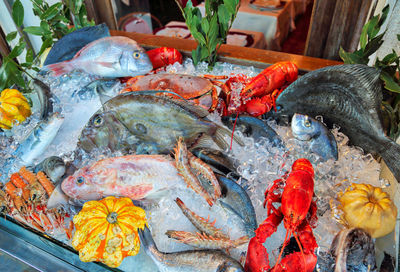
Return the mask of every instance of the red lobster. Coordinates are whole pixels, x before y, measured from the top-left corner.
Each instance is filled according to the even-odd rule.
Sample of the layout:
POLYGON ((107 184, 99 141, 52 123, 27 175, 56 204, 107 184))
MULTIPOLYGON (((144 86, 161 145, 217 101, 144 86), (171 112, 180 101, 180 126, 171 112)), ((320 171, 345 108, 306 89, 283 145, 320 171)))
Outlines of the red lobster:
POLYGON ((283 90, 286 86, 296 80, 298 75, 298 68, 293 62, 279 62, 268 67, 255 77, 249 80, 245 76, 241 75, 228 79, 223 90, 227 107, 226 113, 229 115, 236 112, 241 113, 246 112, 253 116, 259 116, 269 111, 275 105, 275 101, 277 97, 283 90), (238 95, 238 92, 241 88, 241 83, 246 85, 245 86, 238 95), (236 89, 236 92, 232 91, 236 89))
POLYGON ((157 69, 178 62, 182 65, 182 56, 180 52, 176 49, 174 48, 165 47, 161 47, 159 48, 153 49, 146 52, 153 66, 153 69, 157 69))
POLYGON ((245 267, 245 272, 282 271, 303 271, 312 272, 317 262, 317 258, 314 252, 318 245, 313 235, 311 227, 315 227, 317 219, 316 213, 317 209, 316 203, 312 200, 314 193, 314 172, 311 163, 306 159, 297 159, 292 166, 292 171, 281 179, 275 180, 273 184, 265 193, 264 207, 267 206, 268 216, 255 232, 256 236, 251 239, 248 248, 245 267), (284 243, 275 266, 270 270, 268 255, 266 250, 263 244, 269 236, 276 231, 278 226, 282 220, 287 231, 284 243), (292 234, 295 238, 299 246, 301 252, 295 252, 288 255, 280 261, 283 250, 292 234), (281 203, 280 208, 275 208, 272 203, 281 203))

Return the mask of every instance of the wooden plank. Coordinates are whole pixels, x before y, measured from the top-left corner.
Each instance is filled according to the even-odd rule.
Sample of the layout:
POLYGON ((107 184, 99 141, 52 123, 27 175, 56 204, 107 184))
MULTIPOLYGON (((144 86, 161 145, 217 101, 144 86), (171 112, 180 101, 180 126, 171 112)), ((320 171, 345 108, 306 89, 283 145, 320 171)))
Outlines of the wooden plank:
POLYGON ((116 19, 115 18, 113 8, 111 2, 111 0, 96 0, 94 6, 96 10, 96 14, 98 15, 99 19, 99 23, 106 23, 109 28, 112 29, 116 29, 117 27, 116 19))
POLYGON ((313 10, 310 25, 309 32, 307 37, 305 53, 306 56, 317 57, 322 57, 324 50, 327 38, 329 33, 327 29, 331 24, 332 18, 337 0, 314 0, 313 10))
MULTIPOLYGON (((229 45, 223 44, 219 50, 220 60, 241 65, 251 65, 257 68, 263 69, 274 63, 281 61, 290 61, 296 64, 301 72, 302 73, 321 68, 326 66, 342 64, 341 62, 304 56, 266 50, 229 45)), ((111 35, 116 36, 126 36, 135 40, 146 49, 151 49, 164 46, 175 48, 185 55, 190 56, 192 50, 196 49, 197 43, 193 40, 181 39, 173 37, 168 37, 137 33, 131 33, 120 31, 115 31, 111 30, 111 35)))
POLYGON ((324 51, 322 57, 328 59, 339 59, 339 48, 343 39, 344 31, 347 22, 348 16, 347 16, 350 5, 350 0, 341 0, 336 2, 335 8, 329 31, 324 51))
POLYGON ((94 0, 85 0, 85 5, 87 12, 88 20, 94 20, 96 24, 100 24, 100 20, 96 10, 94 0))
POLYGON ((353 52, 357 49, 359 42, 360 37, 364 24, 366 23, 370 8, 372 4, 373 0, 362 0, 359 8, 358 17, 353 29, 353 34, 346 46, 347 51, 353 52))

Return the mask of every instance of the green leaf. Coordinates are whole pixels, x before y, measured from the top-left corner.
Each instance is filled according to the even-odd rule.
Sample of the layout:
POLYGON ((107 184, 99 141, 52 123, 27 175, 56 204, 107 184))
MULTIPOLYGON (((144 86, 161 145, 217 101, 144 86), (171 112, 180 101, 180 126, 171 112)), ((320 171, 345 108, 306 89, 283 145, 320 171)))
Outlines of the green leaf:
POLYGON ((28 26, 30 27, 26 27, 25 26, 24 31, 33 35, 41 36, 45 34, 45 32, 41 27, 35 26, 28 26))
POLYGON ((373 32, 375 32, 375 29, 377 25, 379 19, 378 17, 380 16, 375 16, 367 23, 366 28, 367 26, 367 33, 370 39, 374 38, 375 36, 372 35, 373 32))
POLYGON ((62 8, 63 3, 56 3, 48 8, 40 17, 41 20, 49 20, 56 16, 60 12, 60 8, 62 8))
POLYGON ((33 2, 34 2, 38 5, 39 5, 43 4, 43 0, 33 0, 33 2))
POLYGON ((14 32, 10 32, 6 37, 6 41, 9 42, 15 39, 17 35, 17 31, 12 31, 14 32))
POLYGON ((339 55, 346 65, 347 64, 358 64, 356 63, 367 64, 368 62, 369 61, 361 57, 356 54, 347 52, 341 47, 340 46, 339 55))
POLYGON ((206 60, 209 54, 208 55, 208 51, 206 47, 201 47, 200 56, 200 60, 206 60))
POLYGON ((13 59, 17 57, 22 54, 23 51, 26 45, 26 43, 22 41, 20 41, 18 45, 14 47, 8 56, 8 58, 13 59))
POLYGON ((368 38, 367 33, 368 26, 369 22, 368 22, 363 26, 362 31, 360 37, 360 45, 361 49, 365 49, 365 47, 367 43, 368 38))
POLYGON ((226 5, 220 5, 218 8, 218 19, 219 23, 224 25, 228 27, 230 19, 231 19, 231 15, 230 14, 225 6, 226 5))
POLYGON ((400 40, 400 34, 397 34, 397 38, 399 42, 400 40))
POLYGON ((386 64, 390 64, 394 62, 395 62, 398 57, 396 53, 391 53, 387 55, 383 58, 382 62, 386 64))
POLYGON ((389 75, 386 72, 382 71, 381 74, 380 78, 382 79, 384 83, 384 87, 388 90, 392 92, 399 93, 400 93, 400 85, 394 81, 394 79, 389 75))
POLYGON ((371 55, 375 52, 376 52, 379 47, 380 47, 383 42, 383 40, 382 39, 385 33, 385 32, 381 34, 372 39, 366 46, 365 48, 364 55, 365 57, 369 57, 371 55))
POLYGON ((39 55, 41 55, 44 51, 44 50, 49 47, 53 44, 53 40, 50 36, 50 38, 48 38, 44 41, 38 54, 39 55))
POLYGON ((389 12, 389 5, 387 5, 382 9, 382 13, 378 23, 379 29, 382 26, 386 19, 389 12))
POLYGON ((192 34, 192 35, 195 39, 200 45, 204 46, 206 45, 206 41, 204 37, 201 33, 197 31, 193 31, 192 34))
POLYGON ((27 51, 26 58, 26 62, 28 63, 32 63, 34 58, 33 54, 33 50, 29 48, 27 51))
POLYGON ((224 0, 224 5, 231 15, 233 15, 236 11, 236 1, 234 0, 224 0))
POLYGON ((24 9, 22 4, 20 0, 16 0, 13 5, 12 8, 12 17, 14 21, 17 26, 18 27, 19 27, 23 24, 24 14, 24 9))
POLYGON ((200 46, 196 46, 198 47, 194 50, 192 50, 192 57, 194 65, 197 65, 199 62, 200 53, 199 55, 200 47, 200 46))
POLYGON ((205 16, 203 19, 202 17, 201 24, 202 30, 206 33, 208 33, 210 28, 210 26, 207 18, 205 16))

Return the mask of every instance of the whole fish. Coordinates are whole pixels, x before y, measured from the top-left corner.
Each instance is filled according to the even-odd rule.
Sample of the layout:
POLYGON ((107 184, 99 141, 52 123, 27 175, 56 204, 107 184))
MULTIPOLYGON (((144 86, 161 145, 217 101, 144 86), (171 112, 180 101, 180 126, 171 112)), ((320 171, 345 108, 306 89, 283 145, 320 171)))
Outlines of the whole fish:
POLYGON ((138 45, 135 41, 126 37, 118 36, 112 36, 99 39, 88 44, 84 47, 70 60, 48 65, 43 68, 44 71, 52 71, 54 76, 58 76, 72 71, 78 69, 90 74, 106 78, 123 77, 143 75, 149 72, 153 69, 152 65, 144 49, 138 45))
POLYGON ((152 237, 150 230, 149 230, 146 225, 144 230, 139 229, 138 231, 142 246, 158 267, 160 271, 167 272, 181 272, 185 271, 198 272, 220 272, 224 271, 229 272, 235 272, 244 271, 243 267, 238 262, 221 251, 217 250, 192 250, 170 253, 166 253, 159 251, 152 237))
POLYGON ((55 113, 47 119, 39 122, 29 135, 21 142, 17 148, 13 153, 13 155, 19 158, 21 162, 25 165, 32 165, 35 159, 39 158, 47 148, 54 139, 64 120, 64 119, 59 113, 55 113))
POLYGON ((128 197, 134 200, 156 197, 160 193, 173 187, 178 182, 183 182, 175 167, 174 162, 169 156, 159 155, 130 155, 126 156, 108 158, 96 162, 90 166, 86 166, 78 170, 72 175, 62 181, 61 188, 64 193, 73 199, 86 200, 98 200, 106 196, 121 196, 128 197))
MULTIPOLYGON (((189 104, 184 101, 180 101, 164 97, 136 92, 129 92, 117 96, 107 101, 103 106, 91 119, 83 130, 79 139, 78 146, 89 153, 94 147, 101 148, 109 147, 112 150, 117 150, 136 147, 136 154, 142 154, 147 153, 152 154, 156 153, 167 154, 171 152, 178 138, 183 136, 186 146, 191 147, 195 144, 211 145, 213 141, 223 149, 228 148, 228 145, 222 136, 232 134, 229 130, 206 119, 208 111, 200 107, 189 104)), ((154 93, 150 91, 145 93, 154 93)))
POLYGON ((263 137, 267 139, 271 142, 273 146, 280 147, 285 147, 281 139, 277 133, 263 120, 250 116, 241 115, 236 119, 236 115, 228 116, 220 118, 224 124, 232 130, 234 125, 236 121, 235 130, 238 130, 248 137, 252 137, 256 141, 263 137))
POLYGON ((35 166, 34 171, 36 173, 40 171, 42 171, 51 179, 53 183, 57 183, 65 173, 66 171, 66 166, 63 160, 59 157, 55 156, 52 156, 45 159, 41 162, 35 166))
POLYGON ((310 143, 309 147, 311 152, 319 155, 325 161, 331 159, 338 160, 338 153, 337 144, 334 136, 325 125, 321 122, 317 120, 306 115, 298 114, 294 114, 292 118, 291 126, 292 132, 296 139, 303 141, 307 141, 310 143))
POLYGON ((91 26, 78 29, 64 36, 56 42, 55 42, 45 60, 44 65, 53 64, 72 59, 76 54, 80 50, 85 46, 90 43, 101 38, 108 37, 110 36, 109 30, 106 24, 104 23, 95 26, 91 26))
POLYGON ((336 124, 340 126, 343 133, 348 136, 351 143, 362 148, 364 151, 380 155, 386 163, 398 181, 400 181, 400 146, 386 136, 383 130, 381 119, 382 84, 379 78, 380 72, 374 68, 359 64, 341 65, 327 67, 310 72, 306 74, 294 82, 281 93, 276 101, 278 111, 277 114, 281 116, 285 115, 290 116, 296 113, 306 114, 310 116, 323 116, 324 121, 332 125, 336 124))

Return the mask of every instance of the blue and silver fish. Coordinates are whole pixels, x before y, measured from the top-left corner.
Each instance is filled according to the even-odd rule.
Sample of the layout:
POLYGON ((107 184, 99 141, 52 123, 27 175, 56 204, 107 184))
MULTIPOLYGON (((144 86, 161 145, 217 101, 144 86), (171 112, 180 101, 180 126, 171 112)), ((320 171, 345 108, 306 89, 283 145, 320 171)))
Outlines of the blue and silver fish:
POLYGON ((44 152, 53 140, 54 139, 64 120, 64 119, 59 113, 55 113, 47 119, 40 122, 36 126, 32 131, 19 145, 12 155, 17 158, 25 165, 32 165, 35 159, 39 158, 44 152))
POLYGON ((334 136, 324 124, 319 121, 312 118, 306 115, 298 114, 297 113, 293 115, 291 124, 292 132, 295 138, 302 141, 307 141, 311 144, 309 145, 310 151, 318 155, 325 161, 331 159, 338 160, 338 153, 337 144, 334 136))

